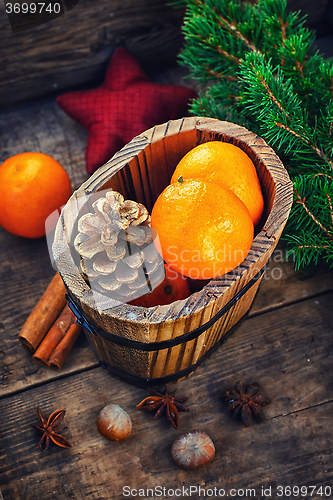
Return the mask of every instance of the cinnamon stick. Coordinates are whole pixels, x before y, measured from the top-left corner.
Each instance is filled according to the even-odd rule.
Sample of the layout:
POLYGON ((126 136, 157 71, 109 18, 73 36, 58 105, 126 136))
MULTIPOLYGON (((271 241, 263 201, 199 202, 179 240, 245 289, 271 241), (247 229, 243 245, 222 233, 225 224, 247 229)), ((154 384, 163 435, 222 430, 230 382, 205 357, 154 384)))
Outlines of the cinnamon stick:
POLYGON ((66 290, 60 275, 59 272, 57 272, 46 289, 44 293, 34 308, 24 324, 18 337, 20 341, 30 352, 34 352, 43 339, 50 328, 66 304, 65 294, 66 290))
POLYGON ((49 366, 48 362, 50 357, 55 349, 65 336, 70 327, 75 321, 75 317, 67 304, 65 306, 58 317, 55 321, 37 349, 33 355, 33 360, 42 365, 47 367, 49 366))
POLYGON ((64 337, 58 345, 50 357, 48 361, 48 366, 53 369, 60 369, 79 335, 83 327, 78 323, 76 317, 74 323, 72 324, 64 337))

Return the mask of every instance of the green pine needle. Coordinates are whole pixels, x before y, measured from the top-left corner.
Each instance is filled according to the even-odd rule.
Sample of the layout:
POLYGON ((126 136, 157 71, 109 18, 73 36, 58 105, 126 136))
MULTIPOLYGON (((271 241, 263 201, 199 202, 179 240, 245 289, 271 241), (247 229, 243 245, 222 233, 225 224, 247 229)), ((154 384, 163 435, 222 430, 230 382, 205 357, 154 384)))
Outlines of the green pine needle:
POLYGON ((320 56, 315 46, 315 33, 305 27, 306 18, 295 12, 287 12, 287 0, 259 0, 255 5, 237 0, 180 0, 172 3, 186 8, 183 29, 185 44, 179 56, 179 62, 189 68, 190 75, 205 85, 206 89, 191 104, 191 113, 200 116, 208 116, 230 121, 243 125, 264 138, 283 160, 294 183, 294 203, 283 236, 287 244, 289 257, 293 259, 295 269, 324 260, 333 266, 333 61, 320 56))

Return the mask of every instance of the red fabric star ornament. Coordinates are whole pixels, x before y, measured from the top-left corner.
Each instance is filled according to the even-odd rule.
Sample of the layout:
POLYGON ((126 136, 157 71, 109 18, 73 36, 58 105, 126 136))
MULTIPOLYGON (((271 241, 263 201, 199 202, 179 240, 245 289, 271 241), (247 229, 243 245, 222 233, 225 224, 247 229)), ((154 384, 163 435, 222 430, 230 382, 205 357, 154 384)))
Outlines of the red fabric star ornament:
POLYGON ((189 99, 196 97, 196 93, 191 89, 180 86, 162 85, 151 82, 133 56, 124 48, 120 46, 115 52, 109 64, 103 84, 98 88, 85 91, 75 91, 64 94, 57 98, 58 105, 72 118, 83 125, 88 130, 88 138, 85 155, 87 171, 90 174, 107 161, 120 149, 137 135, 158 124, 187 115, 187 110, 189 99))

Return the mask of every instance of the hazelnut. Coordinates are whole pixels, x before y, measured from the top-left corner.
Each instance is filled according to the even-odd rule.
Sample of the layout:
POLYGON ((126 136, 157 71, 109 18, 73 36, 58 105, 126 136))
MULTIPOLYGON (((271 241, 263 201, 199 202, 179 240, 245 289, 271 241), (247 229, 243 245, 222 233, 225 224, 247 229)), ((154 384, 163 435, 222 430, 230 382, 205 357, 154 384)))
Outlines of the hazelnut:
POLYGON ((203 431, 198 431, 194 430, 180 436, 173 443, 171 450, 172 457, 176 464, 185 469, 196 469, 211 462, 215 455, 215 448, 214 444, 208 435, 203 431))
POLYGON ((109 404, 104 407, 99 414, 96 423, 98 431, 101 435, 108 439, 112 441, 119 441, 125 439, 131 432, 132 428, 132 424, 131 420, 129 416, 119 405, 113 404, 109 404))

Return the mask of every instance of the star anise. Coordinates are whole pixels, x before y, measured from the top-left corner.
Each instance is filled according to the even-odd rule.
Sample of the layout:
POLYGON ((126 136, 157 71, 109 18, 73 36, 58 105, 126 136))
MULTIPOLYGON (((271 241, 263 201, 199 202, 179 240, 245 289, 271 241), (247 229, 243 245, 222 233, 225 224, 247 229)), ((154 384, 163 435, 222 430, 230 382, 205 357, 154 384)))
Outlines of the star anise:
POLYGON ((155 411, 154 419, 159 418, 164 412, 167 418, 177 430, 179 426, 179 416, 178 412, 185 412, 190 410, 182 404, 187 401, 188 397, 174 397, 176 391, 168 393, 165 387, 164 393, 157 392, 157 391, 150 390, 151 395, 146 398, 140 403, 136 406, 138 409, 150 412, 155 411))
POLYGON ((227 391, 226 396, 226 400, 228 403, 228 410, 233 412, 232 418, 240 416, 245 426, 250 426, 253 415, 259 422, 265 422, 265 416, 261 408, 271 402, 271 400, 263 394, 258 393, 260 386, 258 383, 253 383, 244 387, 241 381, 238 381, 234 390, 227 391))
POLYGON ((49 448, 51 441, 60 447, 69 448, 72 446, 65 438, 57 433, 68 427, 58 426, 64 417, 66 410, 63 409, 54 411, 48 418, 44 415, 40 408, 36 408, 40 418, 40 425, 31 424, 34 428, 43 433, 43 434, 37 446, 38 448, 42 448, 45 440, 45 451, 49 448))

